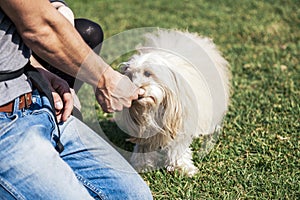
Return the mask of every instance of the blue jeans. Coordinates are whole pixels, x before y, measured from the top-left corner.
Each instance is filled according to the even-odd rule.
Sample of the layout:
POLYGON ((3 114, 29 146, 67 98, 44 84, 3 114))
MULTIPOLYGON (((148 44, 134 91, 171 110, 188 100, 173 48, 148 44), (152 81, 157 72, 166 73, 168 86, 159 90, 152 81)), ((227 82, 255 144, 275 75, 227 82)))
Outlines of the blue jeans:
MULTIPOLYGON (((37 92, 33 92, 33 103, 29 109, 23 110, 19 110, 15 108, 13 113, 0 113, 0 199, 10 200, 11 199, 75 200, 100 199, 132 199, 137 200, 152 199, 151 192, 146 184, 121 155, 100 137, 79 120, 71 116, 67 121, 59 126, 61 133, 61 141, 65 148, 63 152, 59 154, 55 149, 55 142, 53 138, 57 136, 58 133, 53 114, 48 108, 50 104, 46 97, 41 97, 37 92)), ((18 105, 18 99, 16 99, 14 104, 18 105)))

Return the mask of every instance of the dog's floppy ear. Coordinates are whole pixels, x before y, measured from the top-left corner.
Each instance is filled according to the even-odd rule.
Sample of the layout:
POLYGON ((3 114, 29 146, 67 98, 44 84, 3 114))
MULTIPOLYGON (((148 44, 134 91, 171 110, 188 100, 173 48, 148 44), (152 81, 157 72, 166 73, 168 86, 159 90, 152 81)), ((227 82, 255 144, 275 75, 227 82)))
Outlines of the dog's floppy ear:
POLYGON ((183 120, 182 114, 183 114, 182 110, 182 106, 176 94, 172 91, 168 89, 165 89, 165 97, 163 101, 164 112, 163 119, 162 118, 164 127, 162 127, 166 134, 167 133, 173 140, 176 136, 176 135, 181 128, 182 126, 183 120))

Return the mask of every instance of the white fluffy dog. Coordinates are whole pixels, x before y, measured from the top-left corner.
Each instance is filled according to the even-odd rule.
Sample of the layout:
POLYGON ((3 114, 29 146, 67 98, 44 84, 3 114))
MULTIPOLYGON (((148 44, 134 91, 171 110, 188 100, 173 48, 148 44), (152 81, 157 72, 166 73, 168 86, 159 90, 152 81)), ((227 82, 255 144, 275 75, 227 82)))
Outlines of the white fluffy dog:
POLYGON ((160 30, 156 33, 147 35, 146 44, 136 50, 139 52, 131 58, 128 62, 122 64, 121 70, 125 74, 139 87, 145 89, 145 94, 133 103, 131 108, 125 109, 116 115, 116 121, 122 129, 133 137, 128 140, 136 144, 130 160, 135 169, 141 172, 152 169, 164 167, 169 171, 173 171, 177 169, 185 173, 189 176, 192 176, 199 171, 194 165, 192 159, 192 152, 189 146, 194 138, 204 135, 212 134, 221 123, 223 116, 227 110, 229 95, 229 74, 227 68, 228 63, 220 54, 210 39, 186 32, 160 30))

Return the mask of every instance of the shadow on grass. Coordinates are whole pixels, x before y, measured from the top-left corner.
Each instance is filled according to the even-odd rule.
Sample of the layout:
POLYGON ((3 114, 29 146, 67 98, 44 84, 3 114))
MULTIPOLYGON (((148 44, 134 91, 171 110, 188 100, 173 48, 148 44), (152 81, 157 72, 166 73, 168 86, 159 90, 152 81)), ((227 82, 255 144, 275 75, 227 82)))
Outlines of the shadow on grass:
POLYGON ((126 141, 126 139, 130 138, 130 135, 127 134, 120 129, 112 119, 105 120, 103 119, 99 121, 100 127, 102 128, 103 132, 108 140, 109 140, 109 142, 122 149, 126 151, 132 152, 134 144, 130 142, 126 141))

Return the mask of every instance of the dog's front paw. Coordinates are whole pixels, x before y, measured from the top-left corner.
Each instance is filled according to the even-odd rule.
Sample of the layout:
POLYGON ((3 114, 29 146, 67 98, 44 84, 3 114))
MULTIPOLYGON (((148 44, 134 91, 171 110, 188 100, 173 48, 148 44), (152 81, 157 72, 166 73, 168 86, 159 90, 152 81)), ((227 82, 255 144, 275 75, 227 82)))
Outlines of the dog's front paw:
POLYGON ((187 168, 183 169, 184 172, 187 176, 192 177, 199 172, 198 168, 193 165, 194 166, 190 166, 187 168))
POLYGON ((183 166, 179 166, 170 165, 166 166, 167 173, 168 172, 175 172, 173 171, 178 170, 179 172, 184 174, 189 177, 192 177, 199 172, 198 168, 193 165, 183 166))
POLYGON ((174 172, 175 168, 174 166, 170 165, 166 167, 166 170, 169 172, 174 172))

